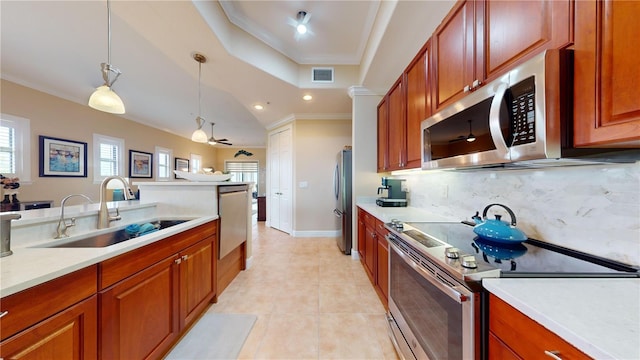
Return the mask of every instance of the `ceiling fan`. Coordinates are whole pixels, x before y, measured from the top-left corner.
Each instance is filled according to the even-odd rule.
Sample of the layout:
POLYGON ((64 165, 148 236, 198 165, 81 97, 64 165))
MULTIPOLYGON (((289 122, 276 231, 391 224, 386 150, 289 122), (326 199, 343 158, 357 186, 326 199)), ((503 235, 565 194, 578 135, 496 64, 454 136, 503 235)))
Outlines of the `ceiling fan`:
POLYGON ((212 128, 211 135, 211 136, 208 140, 208 144, 213 145, 218 144, 229 145, 233 145, 227 141, 229 140, 225 138, 223 139, 215 139, 213 135, 213 127, 215 124, 214 122, 210 122, 212 128))

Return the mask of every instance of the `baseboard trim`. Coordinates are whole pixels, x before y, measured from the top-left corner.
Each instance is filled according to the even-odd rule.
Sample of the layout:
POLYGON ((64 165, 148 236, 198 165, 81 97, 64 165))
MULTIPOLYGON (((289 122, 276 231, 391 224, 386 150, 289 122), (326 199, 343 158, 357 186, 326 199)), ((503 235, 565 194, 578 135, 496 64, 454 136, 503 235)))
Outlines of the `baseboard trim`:
POLYGON ((342 234, 341 230, 335 230, 321 231, 315 230, 317 231, 292 231, 291 236, 296 237, 338 237, 342 234))

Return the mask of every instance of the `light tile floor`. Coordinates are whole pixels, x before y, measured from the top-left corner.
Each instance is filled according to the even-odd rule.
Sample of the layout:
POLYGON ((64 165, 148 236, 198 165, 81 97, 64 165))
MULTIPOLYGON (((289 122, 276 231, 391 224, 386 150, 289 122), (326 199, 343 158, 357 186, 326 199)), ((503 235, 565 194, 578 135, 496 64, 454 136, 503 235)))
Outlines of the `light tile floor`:
POLYGON ((387 333, 384 307, 378 298, 360 262, 340 253, 335 243, 335 238, 296 238, 265 226, 263 222, 254 223, 252 264, 251 268, 239 274, 208 311, 224 313, 243 313, 256 314, 258 318, 240 353, 239 359, 398 359, 387 333))

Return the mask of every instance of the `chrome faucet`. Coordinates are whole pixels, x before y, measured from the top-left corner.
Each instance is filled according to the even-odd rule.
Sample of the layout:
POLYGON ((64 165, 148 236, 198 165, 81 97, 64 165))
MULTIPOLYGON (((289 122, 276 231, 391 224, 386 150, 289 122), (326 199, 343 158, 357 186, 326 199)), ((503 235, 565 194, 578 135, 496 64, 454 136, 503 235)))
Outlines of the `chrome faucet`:
POLYGON ((116 179, 122 182, 124 187, 124 194, 125 200, 129 200, 136 199, 126 180, 119 176, 109 176, 102 181, 100 188, 100 203, 98 215, 98 223, 97 228, 100 229, 108 228, 110 223, 110 222, 119 220, 121 219, 117 206, 115 209, 115 215, 112 216, 107 206, 106 193, 106 187, 108 183, 112 180, 116 179))
POLYGON ((68 237, 67 233, 66 235, 67 228, 75 226, 75 219, 73 216, 68 223, 64 217, 65 202, 70 198, 76 196, 83 197, 90 202, 88 203, 93 203, 92 199, 87 196, 83 194, 72 194, 63 198, 61 202, 61 215, 58 223, 57 230, 57 234, 53 239, 59 239, 68 237))
POLYGON ((9 212, 0 214, 0 257, 10 256, 13 252, 10 250, 11 230, 11 220, 16 220, 21 218, 21 215, 17 213, 10 213, 9 212))

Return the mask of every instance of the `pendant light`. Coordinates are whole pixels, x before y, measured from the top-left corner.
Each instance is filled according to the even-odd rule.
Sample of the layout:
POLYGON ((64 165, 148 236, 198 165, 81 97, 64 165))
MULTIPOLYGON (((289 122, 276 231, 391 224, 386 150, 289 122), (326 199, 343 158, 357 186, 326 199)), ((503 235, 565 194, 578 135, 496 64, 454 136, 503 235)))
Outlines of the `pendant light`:
POLYGON ((108 26, 108 58, 106 63, 101 63, 102 73, 104 84, 96 89, 89 99, 88 105, 93 108, 100 111, 116 114, 125 114, 125 108, 123 103, 119 96, 111 89, 113 84, 121 74, 121 71, 111 65, 111 20, 110 1, 107 0, 108 26), (112 73, 116 76, 110 81, 110 75, 112 73))
POLYGON ((208 143, 208 137, 202 128, 206 120, 200 116, 201 114, 201 65, 207 61, 206 57, 204 55, 197 53, 193 55, 194 60, 199 63, 198 68, 198 115, 196 118, 196 122, 198 126, 197 130, 194 131, 191 137, 191 141, 202 143, 208 143))

